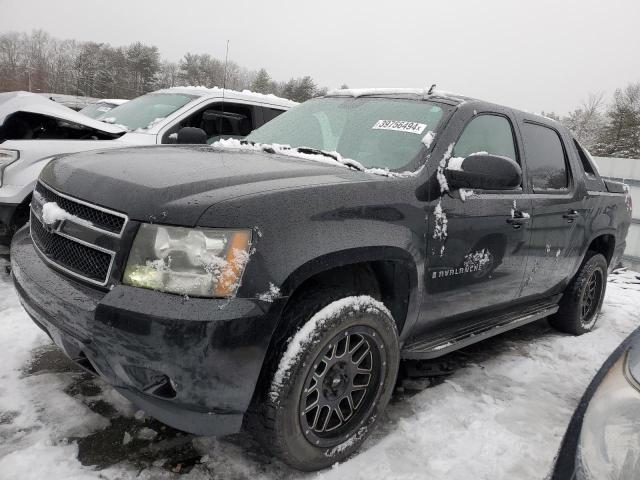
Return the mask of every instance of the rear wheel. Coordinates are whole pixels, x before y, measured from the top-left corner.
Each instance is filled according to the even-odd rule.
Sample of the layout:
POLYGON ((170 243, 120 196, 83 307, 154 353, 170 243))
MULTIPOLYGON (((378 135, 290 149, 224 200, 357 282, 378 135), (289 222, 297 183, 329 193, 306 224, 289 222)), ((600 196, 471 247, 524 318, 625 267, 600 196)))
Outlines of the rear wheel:
POLYGON ((560 303, 560 310, 549 319, 550 324, 558 330, 576 335, 580 335, 590 331, 595 327, 603 301, 606 289, 607 270, 608 266, 604 255, 589 250, 577 274, 565 291, 560 303))
MULTIPOLYGON (((313 312, 296 333, 291 336, 279 356, 279 361, 260 408, 262 428, 256 436, 267 450, 295 468, 311 471, 327 467, 348 457, 357 450, 388 403, 394 387, 399 363, 398 337, 395 322, 383 304, 368 296, 353 296, 335 300, 331 292, 319 295, 327 300, 319 303, 324 305, 313 312)), ((319 291, 311 294, 317 301, 319 291)))

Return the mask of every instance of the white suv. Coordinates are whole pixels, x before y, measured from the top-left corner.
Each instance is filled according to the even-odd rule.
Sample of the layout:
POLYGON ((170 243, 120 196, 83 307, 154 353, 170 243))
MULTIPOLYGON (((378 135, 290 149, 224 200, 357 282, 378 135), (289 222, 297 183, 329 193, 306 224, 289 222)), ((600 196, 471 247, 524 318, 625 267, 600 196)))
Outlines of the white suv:
POLYGON ((208 144, 220 138, 240 138, 292 107, 295 102, 270 95, 263 95, 247 91, 239 92, 226 89, 197 87, 176 87, 157 91, 141 96, 110 110, 97 119, 90 118, 38 95, 25 92, 0 93, 0 243, 8 244, 14 231, 26 222, 31 194, 39 173, 53 156, 66 153, 127 146, 175 143, 180 129, 184 127, 196 127, 205 131, 208 144))

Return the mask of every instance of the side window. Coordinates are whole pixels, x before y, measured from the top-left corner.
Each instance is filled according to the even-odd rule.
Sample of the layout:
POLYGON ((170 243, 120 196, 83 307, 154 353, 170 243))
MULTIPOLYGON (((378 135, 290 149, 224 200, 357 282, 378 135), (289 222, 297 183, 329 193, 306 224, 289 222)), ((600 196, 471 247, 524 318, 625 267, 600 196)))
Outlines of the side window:
POLYGON ((566 158, 560 137, 555 130, 541 125, 525 122, 523 129, 524 146, 529 175, 532 181, 534 191, 541 190, 549 190, 566 189, 568 185, 566 158))
POLYGON ((210 144, 223 138, 242 138, 250 133, 254 128, 254 120, 255 115, 253 110, 260 107, 246 105, 229 103, 225 102, 224 106, 220 105, 214 108, 208 109, 204 112, 200 127, 207 133, 208 143, 210 144))
POLYGON ((200 128, 206 132, 207 136, 207 142, 210 144, 222 138, 242 138, 250 133, 254 128, 256 113, 257 106, 225 102, 223 107, 222 102, 217 102, 208 105, 180 121, 175 125, 163 136, 162 143, 173 143, 175 136, 180 129, 184 127, 193 127, 200 128))
POLYGON ((284 110, 273 108, 267 107, 263 107, 264 123, 266 123, 275 118, 281 114, 284 113, 284 110))
POLYGON ((510 122, 503 116, 484 114, 476 117, 466 126, 462 134, 455 145, 453 153, 454 157, 466 157, 473 153, 482 152, 495 155, 504 156, 518 162, 515 148, 513 131, 510 122))

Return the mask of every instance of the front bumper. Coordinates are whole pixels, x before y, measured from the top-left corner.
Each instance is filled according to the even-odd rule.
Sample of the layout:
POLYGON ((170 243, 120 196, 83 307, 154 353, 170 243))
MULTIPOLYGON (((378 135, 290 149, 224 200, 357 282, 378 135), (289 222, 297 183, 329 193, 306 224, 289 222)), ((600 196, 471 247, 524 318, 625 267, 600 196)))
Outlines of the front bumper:
POLYGON ((223 435, 239 431, 244 414, 249 406, 284 299, 272 304, 254 299, 235 299, 227 300, 190 298, 121 285, 107 292, 81 284, 53 270, 44 263, 34 248, 27 229, 23 228, 15 235, 11 248, 11 262, 14 281, 21 303, 34 321, 80 366, 99 375, 140 408, 159 420, 173 427, 200 435, 223 435))

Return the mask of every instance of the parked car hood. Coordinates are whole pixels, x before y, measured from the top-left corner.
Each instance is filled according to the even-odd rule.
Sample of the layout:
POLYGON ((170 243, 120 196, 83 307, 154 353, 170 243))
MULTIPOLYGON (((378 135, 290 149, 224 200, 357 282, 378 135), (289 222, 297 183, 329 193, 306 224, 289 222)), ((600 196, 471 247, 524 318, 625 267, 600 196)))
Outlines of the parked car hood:
POLYGON ((40 177, 43 182, 61 192, 77 198, 125 213, 134 220, 189 226, 193 226, 204 211, 213 204, 239 196, 263 193, 267 191, 321 184, 363 181, 369 176, 340 166, 255 151, 226 151, 203 145, 177 146, 135 147, 79 153, 54 160, 45 167, 40 177))
POLYGON ((38 114, 58 119, 64 121, 85 126, 105 133, 111 135, 116 135, 125 133, 127 129, 96 120, 79 113, 61 104, 48 99, 40 95, 22 91, 0 93, 0 125, 2 125, 9 116, 19 112, 38 114))

